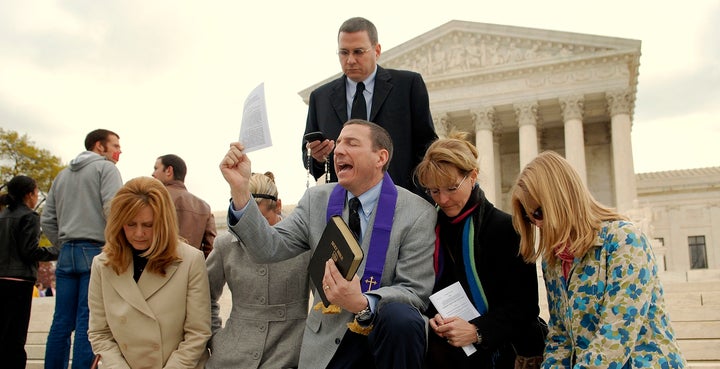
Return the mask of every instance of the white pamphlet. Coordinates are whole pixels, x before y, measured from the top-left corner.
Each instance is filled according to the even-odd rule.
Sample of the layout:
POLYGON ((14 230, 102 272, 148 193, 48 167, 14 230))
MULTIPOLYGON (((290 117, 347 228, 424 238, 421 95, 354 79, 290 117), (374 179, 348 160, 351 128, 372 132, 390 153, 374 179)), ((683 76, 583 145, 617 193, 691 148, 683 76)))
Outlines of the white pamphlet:
POLYGON ((260 83, 248 96, 245 100, 239 140, 245 147, 244 152, 246 153, 267 147, 272 145, 269 128, 264 90, 264 83, 260 83))
MULTIPOLYGON (((456 282, 451 285, 431 295, 430 300, 440 315, 444 318, 455 316, 469 322, 480 315, 469 299, 459 282, 456 282)), ((462 347, 467 356, 469 356, 478 350, 471 344, 462 347)))

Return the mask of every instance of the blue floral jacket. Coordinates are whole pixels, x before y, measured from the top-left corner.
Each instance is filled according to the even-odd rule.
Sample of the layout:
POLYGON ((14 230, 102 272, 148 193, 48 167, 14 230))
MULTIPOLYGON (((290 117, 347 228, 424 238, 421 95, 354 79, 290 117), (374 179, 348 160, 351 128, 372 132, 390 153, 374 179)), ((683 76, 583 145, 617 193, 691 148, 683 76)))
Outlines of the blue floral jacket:
POLYGON ((547 368, 683 368, 688 365, 680 353, 665 307, 662 288, 657 272, 656 262, 650 245, 645 236, 631 223, 623 221, 603 222, 596 244, 581 258, 575 258, 568 281, 564 279, 560 260, 551 264, 543 262, 543 272, 547 289, 550 316, 548 337, 542 367, 547 368))

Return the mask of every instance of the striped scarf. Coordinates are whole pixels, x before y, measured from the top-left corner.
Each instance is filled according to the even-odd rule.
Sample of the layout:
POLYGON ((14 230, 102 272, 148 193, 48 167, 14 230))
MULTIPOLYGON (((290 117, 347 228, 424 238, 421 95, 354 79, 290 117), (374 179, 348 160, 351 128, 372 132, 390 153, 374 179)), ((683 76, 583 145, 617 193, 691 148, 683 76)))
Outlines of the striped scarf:
MULTIPOLYGON (((462 247, 462 259, 464 275, 471 293, 471 299, 480 314, 485 314, 488 310, 488 303, 478 273, 475 263, 475 218, 472 214, 485 200, 481 189, 476 185, 471 196, 471 200, 479 198, 473 205, 467 204, 465 209, 461 214, 454 218, 447 218, 450 224, 457 224, 463 222, 461 239, 462 247)), ((434 256, 434 265, 436 276, 436 284, 442 274, 445 267, 444 257, 441 249, 440 230, 440 221, 435 229, 436 237, 434 256)), ((483 210, 481 206, 478 216, 482 218, 483 210)), ((452 256, 452 251, 447 249, 448 254, 452 256)))

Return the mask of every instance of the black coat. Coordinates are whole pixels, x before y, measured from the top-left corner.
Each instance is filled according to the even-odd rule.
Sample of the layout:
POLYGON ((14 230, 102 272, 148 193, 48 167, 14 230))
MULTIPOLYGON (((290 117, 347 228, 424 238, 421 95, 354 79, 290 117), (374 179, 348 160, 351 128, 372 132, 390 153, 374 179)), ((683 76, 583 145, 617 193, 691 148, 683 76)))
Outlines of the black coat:
POLYGON ((18 278, 34 282, 37 278, 38 261, 45 261, 56 260, 58 256, 58 249, 54 247, 39 247, 40 229, 40 222, 39 215, 24 204, 21 204, 12 209, 6 208, 0 212, 0 277, 18 278))
MULTIPOLYGON (((430 332, 429 367, 476 368, 493 368, 492 361, 495 360, 495 368, 513 368, 515 349, 522 356, 541 356, 544 348, 544 336, 537 326, 539 313, 538 298, 538 282, 536 265, 525 263, 519 253, 519 236, 513 227, 510 215, 494 207, 476 185, 470 198, 461 214, 476 204, 480 204, 473 212, 475 232, 475 249, 474 258, 477 272, 488 302, 488 311, 482 316, 471 321, 478 328, 483 340, 476 353, 467 358, 461 349, 450 346, 445 340, 430 332), (443 364, 432 364, 433 357, 439 358, 443 364)), ((454 224, 440 211, 438 215, 440 230, 441 250, 446 253, 444 270, 434 288, 435 292, 459 280, 467 295, 471 297, 464 269, 461 238, 464 221, 454 224), (451 252, 454 258, 448 257, 447 252, 451 252), (459 263, 453 264, 453 258, 459 263)), ((436 312, 432 305, 426 314, 431 318, 436 312)))
MULTIPOLYGON (((387 69, 377 66, 372 104, 369 120, 383 127, 388 131, 393 142, 394 150, 388 171, 395 184, 410 190, 424 197, 424 193, 415 187, 412 180, 412 171, 422 159, 428 146, 437 138, 430 111, 428 93, 421 75, 415 72, 387 69)), ((348 120, 346 94, 346 75, 317 88, 310 95, 305 133, 321 130, 327 138, 333 140, 337 139, 344 123, 348 120)), ((310 169, 316 179, 324 174, 324 164, 313 161, 313 165, 310 169)), ((328 165, 332 183, 337 181, 331 154, 328 165)), ((303 139, 302 146, 302 162, 307 167, 306 147, 303 139)))

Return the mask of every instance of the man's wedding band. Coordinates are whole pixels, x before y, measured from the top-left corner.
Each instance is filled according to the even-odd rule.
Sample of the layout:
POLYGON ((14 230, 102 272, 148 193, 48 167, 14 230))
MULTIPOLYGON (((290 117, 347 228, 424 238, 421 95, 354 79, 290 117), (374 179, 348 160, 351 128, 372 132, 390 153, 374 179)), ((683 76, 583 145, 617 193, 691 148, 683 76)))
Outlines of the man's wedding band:
POLYGON ((330 286, 329 285, 325 285, 324 288, 324 290, 329 290, 330 288, 330 286))

